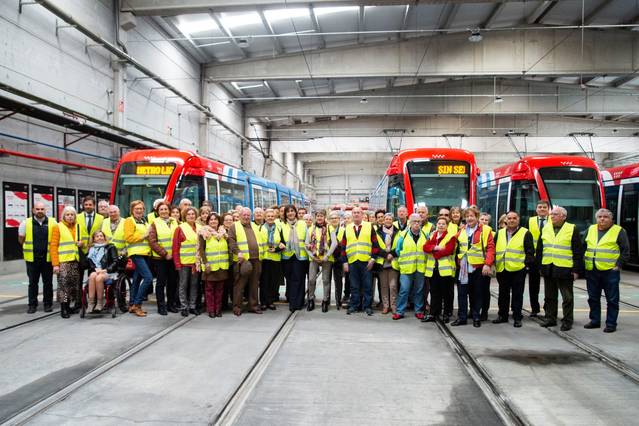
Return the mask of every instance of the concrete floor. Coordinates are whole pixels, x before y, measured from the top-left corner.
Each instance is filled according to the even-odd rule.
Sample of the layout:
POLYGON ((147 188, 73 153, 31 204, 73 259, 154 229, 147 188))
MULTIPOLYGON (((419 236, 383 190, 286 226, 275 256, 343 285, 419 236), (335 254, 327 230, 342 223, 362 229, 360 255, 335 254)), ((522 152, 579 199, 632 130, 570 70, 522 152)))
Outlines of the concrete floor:
MULTIPOLYGON (((377 312, 372 318, 361 314, 347 316, 331 307, 330 313, 300 312, 291 332, 247 400, 236 424, 499 424, 500 420, 433 324, 422 324, 410 316, 399 322, 377 312)), ((245 314, 238 318, 228 313, 221 319, 198 317, 112 369, 31 420, 31 424, 130 424, 144 422, 168 424, 206 424, 214 419, 288 314, 285 304, 261 316, 245 314)), ((639 385, 526 317, 520 330, 509 324, 458 327, 451 329, 531 424, 635 424, 639 411, 639 385)), ((0 333, 0 364, 5 372, 0 377, 0 420, 69 384, 98 365, 112 359, 129 348, 182 319, 179 315, 159 316, 151 308, 147 319, 128 316, 62 320, 56 316, 0 333)), ((575 325, 568 333, 639 370, 639 309, 622 306, 617 334, 582 328, 588 320, 587 293, 575 289, 575 325)), ((0 328, 34 317, 26 314, 26 298, 0 304, 0 328)), ((0 277, 0 302, 27 294, 23 276, 0 277)), ((621 298, 636 305, 639 298, 639 273, 623 272, 621 298)), ((492 300, 491 320, 496 314, 496 299, 492 300)), ((583 280, 575 285, 585 288, 583 280)))

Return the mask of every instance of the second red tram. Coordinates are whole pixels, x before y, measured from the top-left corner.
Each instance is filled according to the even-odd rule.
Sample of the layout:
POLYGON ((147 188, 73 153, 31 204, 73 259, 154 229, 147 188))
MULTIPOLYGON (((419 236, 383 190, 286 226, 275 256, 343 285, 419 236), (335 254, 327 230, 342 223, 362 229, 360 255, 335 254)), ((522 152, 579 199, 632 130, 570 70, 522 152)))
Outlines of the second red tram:
POLYGON ((495 227, 500 216, 510 210, 517 211, 521 217, 521 223, 525 225, 530 217, 535 215, 537 201, 541 199, 549 200, 550 204, 564 207, 567 211, 569 220, 583 233, 587 227, 595 222, 595 212, 605 204, 603 187, 598 167, 594 161, 588 158, 573 156, 526 156, 516 162, 480 175, 478 187, 479 206, 481 210, 490 213, 492 217, 492 226, 495 227))

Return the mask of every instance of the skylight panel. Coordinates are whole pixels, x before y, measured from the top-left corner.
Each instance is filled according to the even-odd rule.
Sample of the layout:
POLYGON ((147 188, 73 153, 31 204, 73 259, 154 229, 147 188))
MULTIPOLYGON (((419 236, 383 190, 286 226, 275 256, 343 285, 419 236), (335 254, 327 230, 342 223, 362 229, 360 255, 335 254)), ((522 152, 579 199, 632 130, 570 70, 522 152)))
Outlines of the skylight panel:
POLYGON ((178 28, 183 34, 187 35, 191 35, 203 32, 217 29, 218 27, 214 20, 210 18, 201 18, 196 20, 182 21, 178 24, 178 28))
POLYGON ((287 8, 285 9, 273 9, 264 11, 265 16, 269 22, 273 22, 281 20, 303 17, 309 17, 310 13, 308 8, 287 8))
POLYGON ((232 13, 221 13, 221 19, 224 25, 229 28, 239 27, 249 25, 255 24, 259 24, 262 22, 260 17, 257 12, 249 12, 240 14, 232 13))
POLYGON ((337 6, 333 7, 318 7, 314 8, 315 15, 320 16, 337 13, 351 11, 357 11, 359 8, 359 6, 337 6))

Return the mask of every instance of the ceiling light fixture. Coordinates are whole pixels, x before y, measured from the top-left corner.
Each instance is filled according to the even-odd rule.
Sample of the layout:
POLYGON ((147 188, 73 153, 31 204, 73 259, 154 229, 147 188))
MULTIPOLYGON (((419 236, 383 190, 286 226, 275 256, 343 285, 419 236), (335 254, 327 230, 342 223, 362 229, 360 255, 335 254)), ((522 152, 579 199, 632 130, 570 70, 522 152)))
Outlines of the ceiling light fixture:
POLYGON ((494 99, 494 103, 501 103, 503 102, 503 98, 500 96, 496 96, 494 99))
POLYGON ((368 99, 365 97, 364 97, 360 99, 360 103, 362 104, 366 104, 368 103, 368 99))
POLYGON ((483 37, 481 34, 479 29, 478 28, 476 29, 470 30, 471 34, 468 38, 469 41, 475 43, 482 41, 483 37))
POLYGON ((249 39, 245 38, 239 38, 236 43, 238 47, 242 48, 246 48, 249 47, 250 44, 249 39))

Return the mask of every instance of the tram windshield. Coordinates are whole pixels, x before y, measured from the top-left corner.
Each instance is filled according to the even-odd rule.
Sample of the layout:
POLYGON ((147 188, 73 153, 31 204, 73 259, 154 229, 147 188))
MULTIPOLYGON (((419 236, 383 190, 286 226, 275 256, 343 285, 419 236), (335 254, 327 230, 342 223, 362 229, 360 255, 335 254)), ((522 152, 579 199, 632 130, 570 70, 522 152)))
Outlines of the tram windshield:
POLYGON ((584 232, 591 224, 595 223, 595 213, 601 206, 599 185, 596 170, 588 168, 574 167, 547 167, 539 170, 551 203, 566 208, 568 221, 576 225, 580 232, 584 232))
POLYGON ((436 212, 440 209, 455 206, 467 207, 469 203, 470 187, 470 167, 468 162, 444 160, 436 161, 419 160, 406 163, 413 195, 413 204, 415 208, 421 205, 426 205, 431 212, 436 212))
POLYGON ((168 182, 175 168, 175 164, 170 163, 154 164, 135 162, 121 164, 119 175, 117 180, 115 196, 115 203, 120 209, 121 217, 128 217, 130 213, 129 209, 131 201, 138 200, 143 200, 147 213, 151 209, 154 201, 165 196, 168 182))

